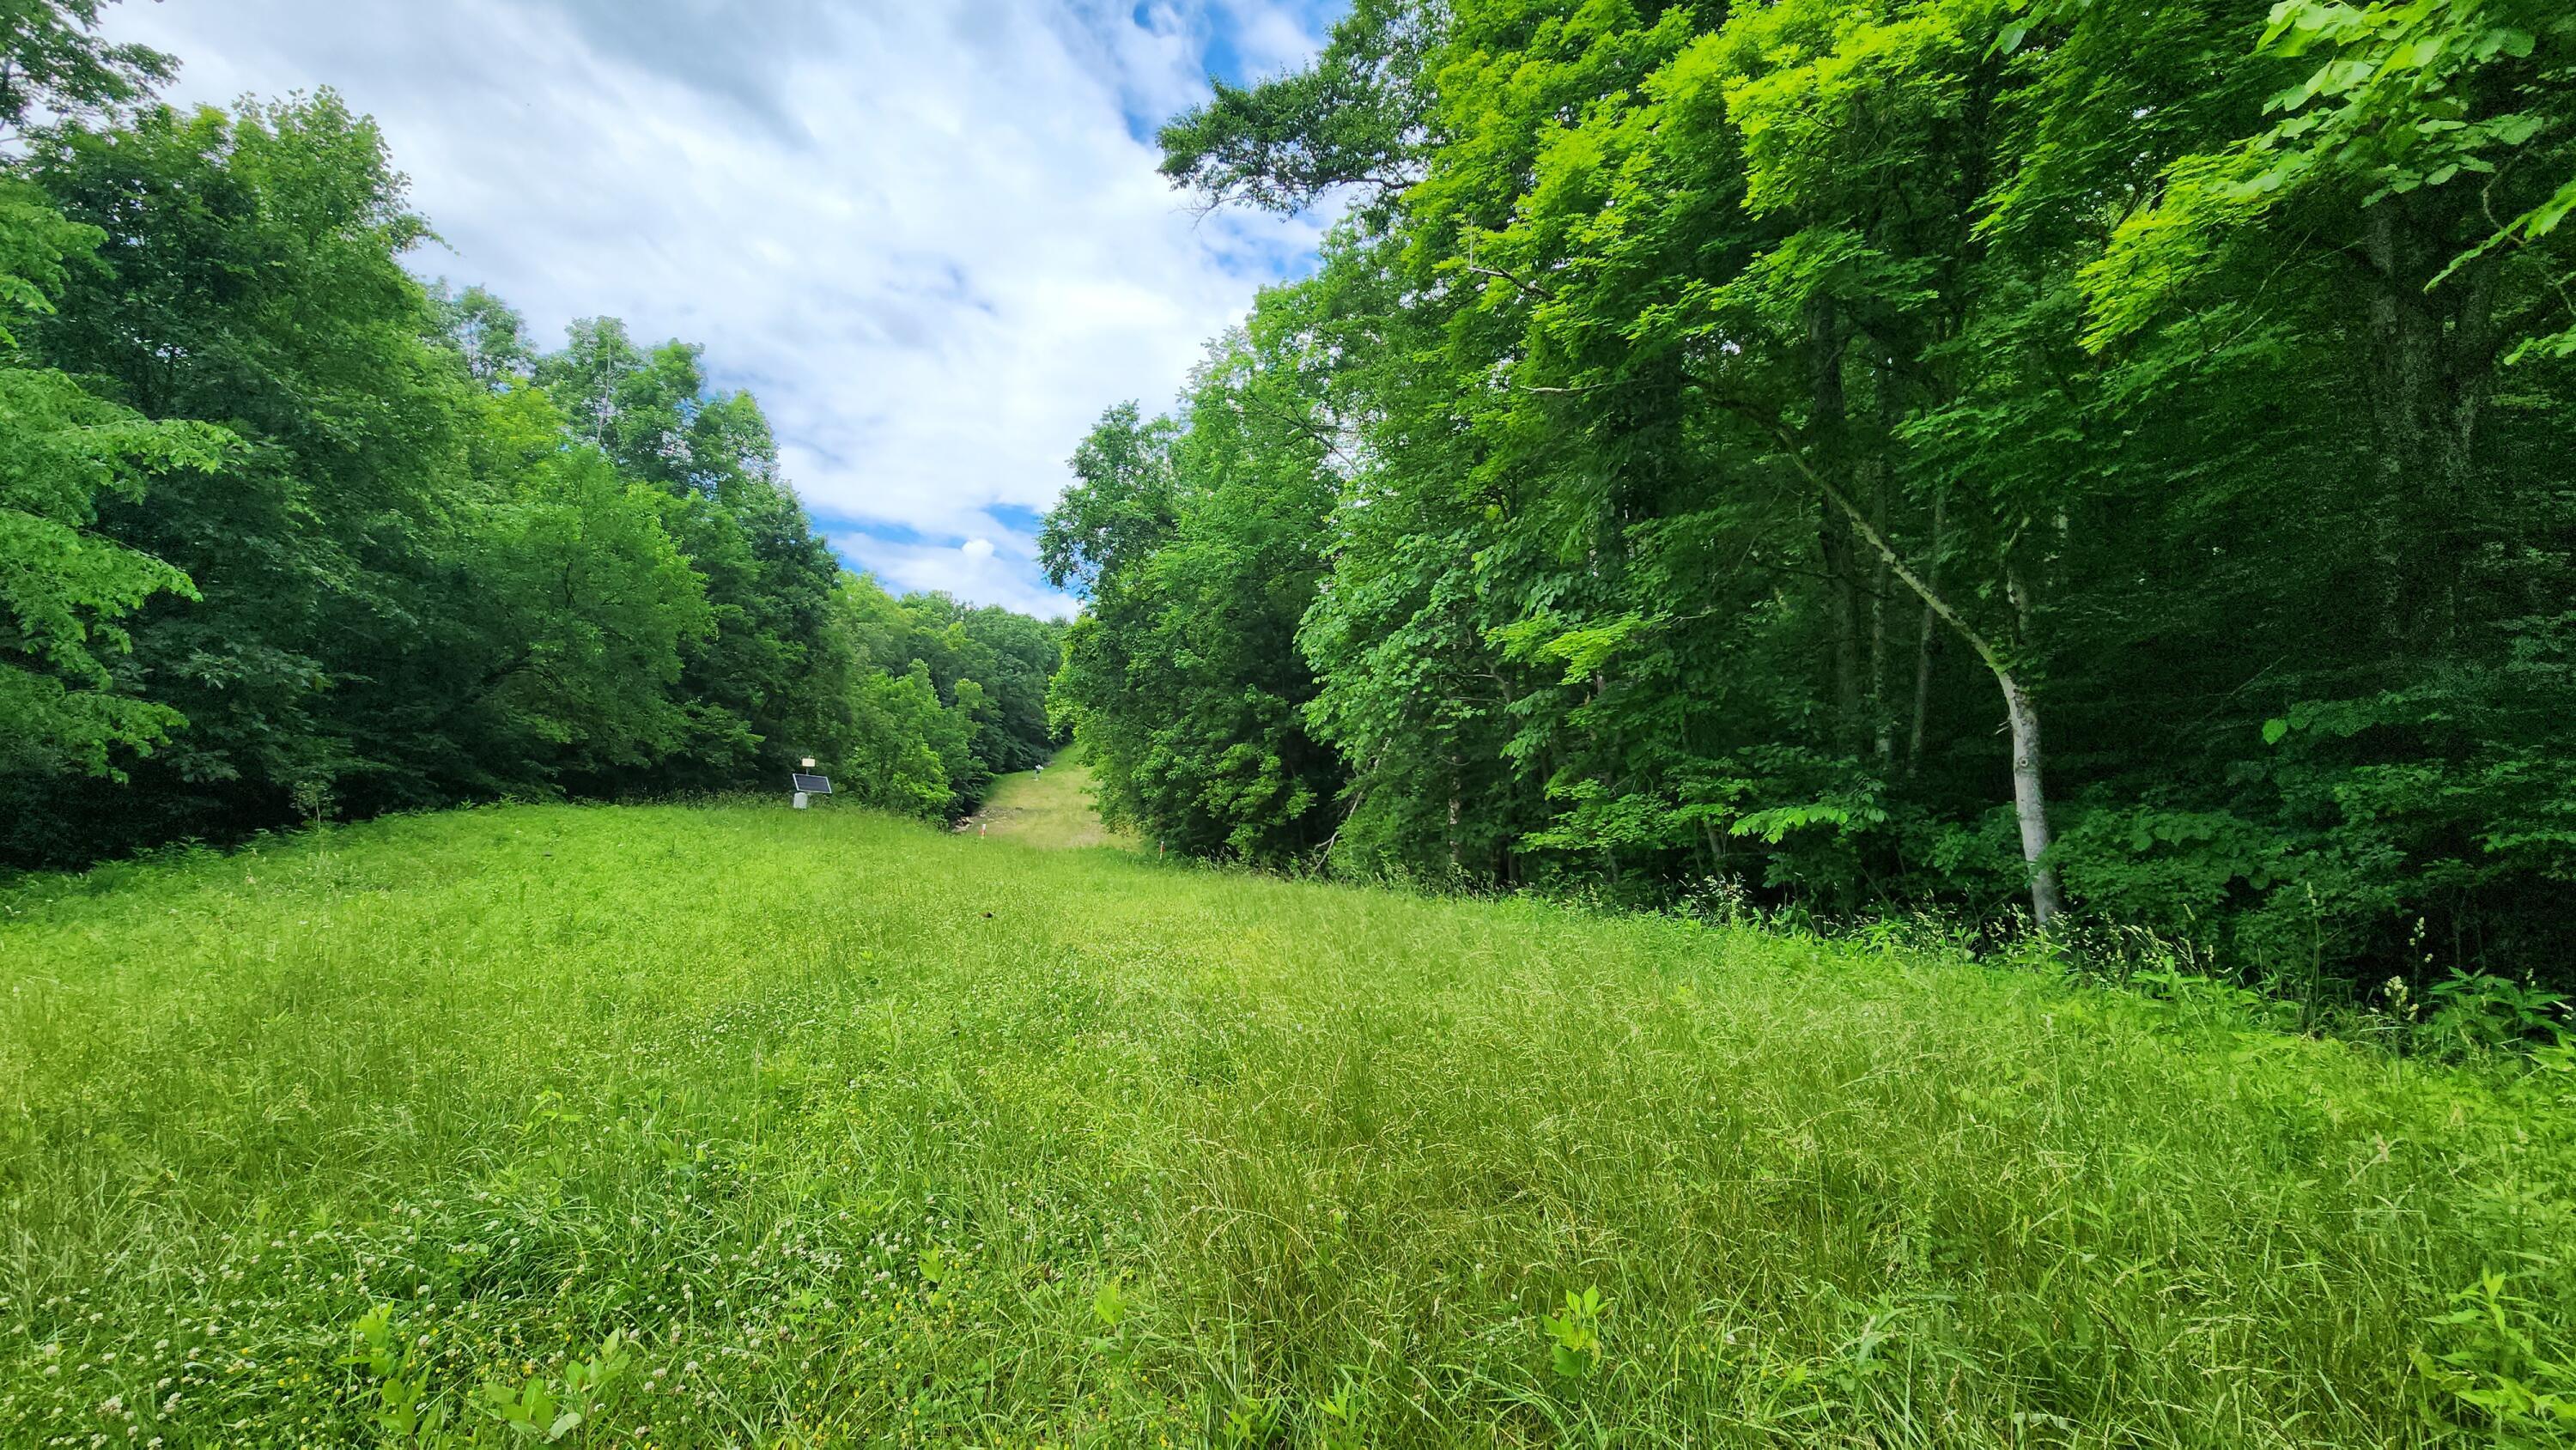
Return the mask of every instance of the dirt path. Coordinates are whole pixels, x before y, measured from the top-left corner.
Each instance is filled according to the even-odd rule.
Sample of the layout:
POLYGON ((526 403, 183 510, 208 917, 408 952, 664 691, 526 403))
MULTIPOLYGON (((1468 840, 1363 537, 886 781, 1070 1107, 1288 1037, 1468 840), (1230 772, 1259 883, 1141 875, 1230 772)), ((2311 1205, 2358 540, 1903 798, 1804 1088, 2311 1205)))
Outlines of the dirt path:
POLYGON ((982 810, 962 824, 964 830, 1047 848, 1133 845, 1131 838, 1107 830, 1098 819, 1089 794, 1091 772, 1068 752, 1061 753, 1041 771, 1021 772, 997 778, 982 810))

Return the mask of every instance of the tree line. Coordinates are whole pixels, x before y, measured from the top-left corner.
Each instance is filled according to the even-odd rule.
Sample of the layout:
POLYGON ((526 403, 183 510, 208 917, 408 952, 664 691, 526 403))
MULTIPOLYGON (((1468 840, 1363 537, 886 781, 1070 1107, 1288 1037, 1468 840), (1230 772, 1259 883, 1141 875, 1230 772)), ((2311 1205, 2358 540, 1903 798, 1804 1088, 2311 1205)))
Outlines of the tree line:
POLYGON ((930 817, 970 809, 992 773, 1027 768, 1051 749, 1044 689, 1059 657, 1059 625, 929 594, 901 598, 839 565, 784 477, 768 424, 751 394, 712 387, 697 346, 640 346, 615 318, 578 321, 558 350, 539 352, 520 316, 481 288, 424 287, 402 265, 429 237, 373 124, 328 92, 224 111, 157 104, 172 58, 99 38, 97 0, 34 0, 0 21, 0 406, 0 865, 69 865, 181 838, 221 839, 323 810, 363 814, 511 794, 601 796, 775 788, 808 755, 863 801, 930 817))
POLYGON ((1307 69, 1217 94, 1161 132, 1165 174, 1208 206, 1345 207, 1315 276, 1267 291, 1165 419, 1115 408, 1083 444, 1043 539, 1050 572, 1089 593, 1055 695, 1092 753, 1110 808, 1174 850, 1489 886, 1545 886, 1664 906, 1714 894, 1822 917, 1905 915, 2141 928, 2272 985, 2421 995, 2453 973, 2576 984, 2576 227, 2576 14, 2554 0, 2170 0, 1777 0, 1761 5, 1630 0, 1359 0, 1307 69))

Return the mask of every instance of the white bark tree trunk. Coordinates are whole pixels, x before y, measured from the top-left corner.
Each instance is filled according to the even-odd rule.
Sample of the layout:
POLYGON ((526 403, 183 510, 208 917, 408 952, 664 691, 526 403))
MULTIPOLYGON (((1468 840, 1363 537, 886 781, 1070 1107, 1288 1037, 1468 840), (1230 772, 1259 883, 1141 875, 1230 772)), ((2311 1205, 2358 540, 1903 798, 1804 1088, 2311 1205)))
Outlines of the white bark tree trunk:
POLYGON ((2029 872, 2034 921, 2043 928, 2064 910, 2062 892, 2053 866, 2044 859, 2053 839, 2047 819, 2038 715, 2025 688, 2009 671, 1999 668, 1994 671, 2005 698, 2011 743, 2015 810, 2025 862, 2029 872))
POLYGON ((1971 647, 1994 675, 2004 699, 2013 752, 2012 769, 2015 809, 2030 886, 2034 922, 2044 928, 2065 910, 2062 892, 2054 869, 2044 859, 2053 839, 2047 819, 2038 711, 2035 704, 2001 648, 1965 620, 1936 589, 1914 570, 1848 495, 1803 455, 1796 438, 1774 420, 1764 420, 1795 466, 1834 508, 1843 513, 1860 539, 1878 554, 1885 566, 1971 647))

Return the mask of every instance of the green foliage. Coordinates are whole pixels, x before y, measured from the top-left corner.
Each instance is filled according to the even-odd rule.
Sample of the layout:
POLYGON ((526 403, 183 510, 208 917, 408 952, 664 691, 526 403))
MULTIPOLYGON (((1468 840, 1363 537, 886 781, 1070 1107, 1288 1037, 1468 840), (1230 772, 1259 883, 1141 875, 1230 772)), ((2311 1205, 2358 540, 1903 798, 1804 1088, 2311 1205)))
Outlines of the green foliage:
POLYGON ((0 133, 18 133, 35 121, 88 121, 111 115, 146 95, 177 72, 174 58, 137 43, 107 44, 98 32, 100 16, 109 0, 7 0, 0 4, 0 51, 5 51, 6 63, 0 65, 0 133))
MULTIPOLYGON (((1220 99, 1165 134, 1166 171, 1210 200, 1294 206, 1402 101, 1403 173, 1335 234, 1318 277, 1258 304, 1251 325, 1288 313, 1325 345, 1251 357, 1277 394, 1322 403, 1310 485, 1326 498, 1304 547, 1325 568, 1298 625, 1305 730, 1338 759, 1333 862, 1359 875, 1556 889, 1657 906, 1719 887, 1793 915, 1895 916, 1928 906, 1997 929, 2027 913, 2150 931, 2243 981, 2322 999, 2424 994, 2453 970, 2564 991, 2576 952, 2576 735, 2567 598, 2576 587, 2568 179, 2576 170, 2576 19, 2546 0, 2284 1, 2267 21, 2219 0, 2119 8, 2073 0, 1796 0, 1731 8, 1466 0, 1389 22, 1363 6, 1307 70, 1220 99)), ((1245 554, 1220 581, 1168 511, 1120 547, 1127 578, 1189 553, 1198 600, 1248 597, 1277 566, 1245 554)), ((1085 628, 1142 656, 1173 653, 1099 597, 1085 628)), ((1175 695, 1145 693, 1084 718, 1165 722, 1175 695)), ((1232 676, 1247 691, 1278 670, 1264 655, 1232 676)), ((1190 763, 1225 757, 1213 739, 1170 752, 1190 763)))
POLYGON ((602 1419, 627 1388, 633 1349, 622 1330, 612 1329, 592 1355, 564 1363, 560 1377, 539 1373, 485 1381, 460 1405, 437 1381, 438 1356, 424 1353, 428 1338, 405 1343, 395 1323, 396 1305, 380 1302, 359 1318, 352 1331, 355 1349, 340 1363, 362 1369, 373 1385, 360 1388, 355 1407, 377 1444, 402 1450, 459 1450, 486 1445, 608 1443, 618 1432, 602 1419))
POLYGON ((361 1316, 351 1331, 355 1350, 341 1363, 363 1368, 373 1381, 373 1404, 361 1400, 361 1413, 378 1443, 395 1447, 441 1444, 453 1406, 430 1398, 432 1369, 415 1345, 403 1343, 396 1335, 393 1303, 378 1303, 361 1316))
POLYGON ((775 789, 805 756, 862 773, 861 796, 933 815, 969 809, 991 772, 1031 766, 1054 746, 1043 695, 1058 655, 1056 626, 941 599, 894 600, 845 575, 783 477, 767 422, 752 397, 710 389, 695 346, 638 347, 614 319, 584 319, 558 352, 539 356, 519 315, 484 289, 422 288, 403 261, 427 236, 374 125, 328 91, 228 113, 147 105, 168 59, 95 39, 96 4, 25 0, 0 12, 0 125, 29 128, 0 183, 0 864, 76 863, 180 837, 231 837, 291 820, 306 786, 355 815, 482 796, 775 789))
POLYGON ((1568 1289, 1559 1313, 1541 1316, 1540 1326, 1550 1342, 1550 1366, 1561 1379, 1580 1380, 1591 1374, 1599 1365, 1604 1353, 1600 1326, 1605 1306, 1597 1286, 1578 1292, 1568 1289))
POLYGON ((683 746, 689 715, 671 696, 683 677, 683 651, 706 639, 713 623, 699 578, 662 524, 661 496, 645 484, 627 481, 595 451, 563 451, 543 458, 505 504, 488 514, 478 545, 477 572, 501 609, 485 618, 496 666, 486 685, 488 704, 533 755, 574 747, 592 767, 647 767, 683 746))
POLYGON ((2492 1051, 2557 1039, 2565 1030, 2567 999, 2561 995, 2482 973, 2457 973, 2430 988, 2427 995, 2432 1010, 2421 1031, 2435 1048, 2458 1053, 2492 1051))
POLYGON ((469 377, 488 388, 506 390, 513 380, 532 375, 538 358, 527 338, 525 320, 504 301, 481 286, 469 286, 459 293, 443 278, 428 289, 440 335, 463 364, 469 377))
POLYGON ((2566 295, 2569 261, 2546 244, 2576 198, 2576 137, 2567 93, 2576 80, 2576 23, 2547 0, 2389 0, 2357 5, 2335 0, 2280 0, 2254 49, 2294 81, 2264 101, 2278 121, 2227 150, 2195 153, 2170 163, 2163 199, 2125 222, 2087 275, 2097 317, 2089 339, 2098 347, 2146 325, 2219 265, 2219 251, 2284 210, 2342 206, 2378 211, 2426 253, 2418 262, 2374 236, 2370 264, 2400 286, 2416 280, 2406 273, 2430 266, 2428 292, 2513 253, 2518 267, 2561 289, 2557 302, 2520 315, 2509 357, 2565 355, 2576 321, 2566 295))
MULTIPOLYGON (((2509 1291, 2515 1276, 2490 1271, 2456 1296, 2459 1307, 2432 1319, 2449 1345, 2438 1356, 2420 1347, 2411 1351, 2412 1362, 2446 1402, 2433 1412, 2438 1419, 2490 1437, 2490 1444, 2518 1449, 2565 1445, 2576 1438, 2576 1368, 2532 1335, 2533 1302, 2509 1291)), ((2544 1282, 2542 1292, 2554 1293, 2563 1286, 2544 1282)))
MULTIPOLYGON (((113 759, 120 752, 148 752, 186 722, 177 710, 142 696, 115 668, 133 647, 123 621, 161 593, 195 598, 190 578, 163 560, 93 530, 102 498, 137 499, 157 472, 216 468, 234 440, 219 428, 146 420, 23 350, 25 323, 50 316, 73 266, 92 265, 106 232, 65 218, 41 189, 0 174, 0 778, 17 771, 122 777, 113 759)), ((13 0, 0 11, 0 133, 17 140, 32 118, 51 124, 112 117, 173 72, 172 59, 139 44, 108 45, 97 34, 100 0, 13 0)))
POLYGON ((1383 201, 1411 180, 1426 121, 1423 67, 1438 33, 1429 8, 1403 0, 1360 0, 1336 22, 1322 54, 1307 68, 1250 88, 1212 77, 1213 99, 1165 124, 1157 138, 1166 155, 1161 169, 1175 184, 1197 191, 1210 206, 1233 201, 1293 214, 1338 191, 1363 187, 1383 201))
POLYGON ((1061 655, 1061 626, 989 607, 972 610, 937 592, 895 598, 865 576, 844 575, 833 601, 834 630, 861 673, 841 769, 853 793, 867 803, 912 815, 954 817, 974 808, 995 776, 1041 763, 1060 741, 1044 709, 1045 680, 1061 655))
POLYGON ((587 1359, 565 1364, 560 1382, 534 1375, 514 1389, 501 1381, 487 1381, 481 1388, 476 1409, 504 1427, 516 1442, 559 1443, 599 1417, 614 1398, 631 1357, 621 1330, 611 1330, 597 1351, 587 1359))
MULTIPOLYGON (((0 772, 41 770, 110 775, 112 750, 147 751, 185 722, 178 711, 120 688, 110 664, 132 650, 132 639, 120 623, 160 593, 196 597, 184 573, 151 555, 91 532, 102 498, 137 500, 158 471, 216 469, 233 440, 220 429, 186 423, 155 423, 90 392, 61 371, 28 364, 10 332, 0 327, 0 718, 10 725, 0 742, 0 772)), ((21 315, 51 312, 46 294, 61 283, 63 259, 94 250, 99 233, 70 224, 44 204, 40 195, 0 180, 0 301, 21 315)))
POLYGON ((1326 466, 1334 445, 1329 402, 1309 383, 1327 346, 1316 299, 1289 288, 1269 293, 1250 327, 1215 346, 1195 380, 1184 419, 1143 421, 1132 404, 1109 410, 1072 460, 1078 481, 1048 516, 1040 544, 1051 580, 1087 590, 1087 612, 1066 632, 1063 667, 1052 685, 1053 710, 1081 742, 1112 823, 1132 824, 1159 846, 1269 863, 1296 858, 1331 833, 1329 804, 1340 778, 1331 754, 1308 734, 1304 711, 1315 687, 1294 640, 1323 572, 1318 531, 1332 503, 1326 466))

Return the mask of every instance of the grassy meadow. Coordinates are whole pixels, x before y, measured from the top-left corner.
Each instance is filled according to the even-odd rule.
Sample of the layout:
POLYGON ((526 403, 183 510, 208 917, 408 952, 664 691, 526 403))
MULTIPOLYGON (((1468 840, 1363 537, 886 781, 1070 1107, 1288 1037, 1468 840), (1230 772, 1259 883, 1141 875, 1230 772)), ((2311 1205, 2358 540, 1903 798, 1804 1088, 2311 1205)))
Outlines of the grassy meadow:
POLYGON ((505 807, 382 821, 258 847, 23 881, 0 898, 0 1445, 2340 1446, 2565 1443, 2545 1395, 2570 1392, 2576 1133, 2564 1076, 2471 1075, 2248 1028, 2223 1005, 2166 1004, 1964 962, 1719 928, 1230 875, 779 803, 708 808, 505 807))
POLYGON ((1061 752, 1043 771, 1018 773, 1000 777, 974 820, 980 831, 990 837, 1015 840, 1036 847, 1056 849, 1105 845, 1134 846, 1132 839, 1106 829, 1091 805, 1092 774, 1074 751, 1061 752))

